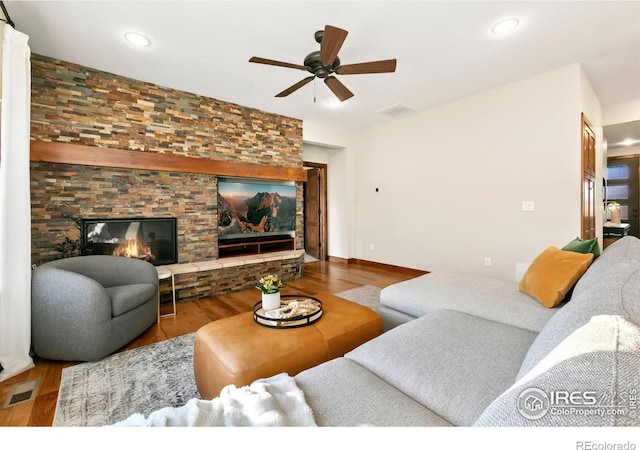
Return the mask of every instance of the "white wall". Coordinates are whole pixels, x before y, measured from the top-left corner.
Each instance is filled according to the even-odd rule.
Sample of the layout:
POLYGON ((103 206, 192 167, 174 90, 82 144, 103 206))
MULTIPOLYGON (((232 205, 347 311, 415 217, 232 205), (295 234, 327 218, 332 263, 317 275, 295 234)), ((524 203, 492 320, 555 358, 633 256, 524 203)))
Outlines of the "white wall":
POLYGON ((428 270, 454 269, 480 273, 512 280, 515 262, 532 259, 549 246, 562 246, 580 234, 581 157, 580 146, 580 114, 586 106, 591 122, 601 121, 599 108, 580 66, 576 64, 473 96, 357 133, 353 140, 355 192, 354 256, 361 259, 428 270), (535 201, 535 212, 522 212, 521 201, 535 201), (484 267, 484 257, 491 257, 492 267, 484 267))
MULTIPOLYGON (((640 120, 640 100, 633 101, 625 102, 603 108, 603 124, 604 126, 635 121, 640 120)), ((610 157, 640 154, 640 146, 634 144, 634 146, 612 149, 608 149, 604 155, 604 161, 606 165, 606 158, 610 157)))
MULTIPOLYGON (((0 45, 0 102, 1 104, 2 82, 2 45, 0 45)), ((2 35, 3 37, 5 23, 0 21, 0 42, 2 39, 2 35)))
POLYGON ((343 148, 347 147, 349 139, 349 135, 341 131, 331 127, 311 121, 304 121, 303 126, 303 142, 306 144, 316 144, 324 147, 343 148))
POLYGON ((603 126, 616 124, 640 120, 640 99, 631 101, 608 106, 603 109, 603 126))
POLYGON ((623 156, 640 154, 640 146, 630 146, 628 147, 620 147, 613 149, 609 149, 606 156, 609 157, 623 156))

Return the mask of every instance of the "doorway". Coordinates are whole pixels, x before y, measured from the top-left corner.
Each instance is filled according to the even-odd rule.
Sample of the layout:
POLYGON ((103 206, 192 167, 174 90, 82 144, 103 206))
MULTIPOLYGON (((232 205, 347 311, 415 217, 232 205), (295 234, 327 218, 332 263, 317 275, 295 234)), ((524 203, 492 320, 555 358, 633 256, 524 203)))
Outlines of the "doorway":
POLYGON ((630 224, 629 234, 640 238, 639 219, 639 207, 640 187, 639 182, 640 158, 636 155, 629 156, 611 157, 607 158, 607 179, 606 198, 607 202, 617 202, 620 206, 620 222, 630 224))
POLYGON ((582 185, 581 228, 581 238, 585 240, 595 239, 596 235, 596 191, 595 187, 596 183, 596 136, 593 130, 593 126, 586 116, 582 113, 581 118, 582 126, 581 137, 582 159, 582 185))
POLYGON ((327 225, 327 164, 310 162, 303 162, 303 166, 306 170, 307 174, 307 180, 304 184, 304 210, 305 250, 308 255, 319 260, 323 261, 327 259, 327 242, 328 238, 327 225))

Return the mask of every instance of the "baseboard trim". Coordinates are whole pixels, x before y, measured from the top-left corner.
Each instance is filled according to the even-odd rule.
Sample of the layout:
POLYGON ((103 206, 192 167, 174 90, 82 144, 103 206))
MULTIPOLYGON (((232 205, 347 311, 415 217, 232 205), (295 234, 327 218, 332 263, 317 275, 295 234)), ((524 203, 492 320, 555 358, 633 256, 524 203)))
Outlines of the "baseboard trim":
POLYGON ((349 260, 349 264, 355 264, 371 266, 371 267, 390 268, 403 270, 418 275, 422 275, 427 274, 430 272, 421 269, 417 269, 394 265, 383 263, 354 258, 349 260))
POLYGON ((364 266, 402 270, 411 273, 417 276, 427 274, 430 272, 424 270, 411 268, 383 263, 371 261, 355 258, 344 258, 329 256, 327 261, 344 264, 366 265, 364 266))
POLYGON ((332 256, 328 256, 327 259, 327 261, 335 263, 348 264, 350 260, 345 258, 338 257, 332 256))

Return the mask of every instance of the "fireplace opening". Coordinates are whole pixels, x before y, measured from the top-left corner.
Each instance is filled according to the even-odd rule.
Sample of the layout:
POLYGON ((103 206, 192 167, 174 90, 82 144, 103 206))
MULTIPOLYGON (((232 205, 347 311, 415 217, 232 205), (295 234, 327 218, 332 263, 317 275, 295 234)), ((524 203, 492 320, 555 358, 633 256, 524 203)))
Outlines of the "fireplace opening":
POLYGON ((135 258, 147 261, 155 265, 174 264, 178 262, 177 233, 177 218, 141 218, 113 219, 101 218, 99 219, 82 219, 81 242, 83 255, 112 255, 135 258))

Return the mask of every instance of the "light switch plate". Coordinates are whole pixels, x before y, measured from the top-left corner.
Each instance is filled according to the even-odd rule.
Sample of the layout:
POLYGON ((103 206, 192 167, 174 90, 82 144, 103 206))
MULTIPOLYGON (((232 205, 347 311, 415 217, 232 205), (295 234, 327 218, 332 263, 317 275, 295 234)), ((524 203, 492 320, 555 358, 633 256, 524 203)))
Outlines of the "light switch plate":
POLYGON ((535 205, 534 201, 522 201, 522 211, 528 211, 526 212, 534 211, 535 209, 535 205))

